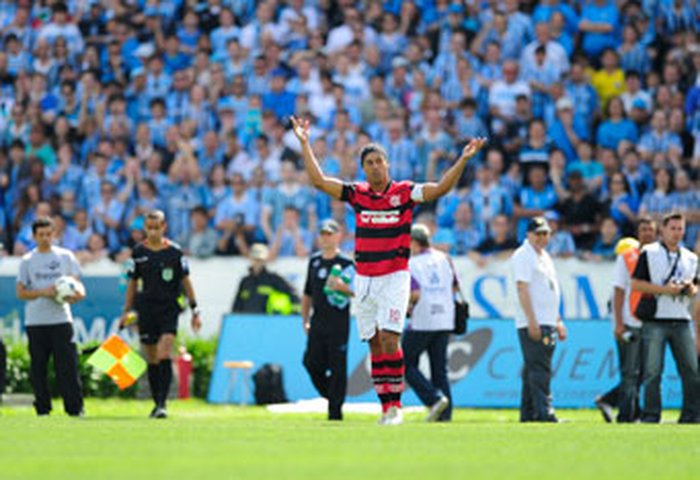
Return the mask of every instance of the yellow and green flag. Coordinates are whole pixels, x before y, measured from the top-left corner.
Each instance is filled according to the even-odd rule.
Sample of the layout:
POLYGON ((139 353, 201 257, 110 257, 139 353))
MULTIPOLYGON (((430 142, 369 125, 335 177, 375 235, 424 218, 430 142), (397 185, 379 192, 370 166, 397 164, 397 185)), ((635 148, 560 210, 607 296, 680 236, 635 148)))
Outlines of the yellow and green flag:
POLYGON ((114 381, 121 390, 123 390, 134 384, 147 368, 146 362, 135 352, 130 347, 122 338, 113 333, 89 358, 87 363, 104 372, 114 381))

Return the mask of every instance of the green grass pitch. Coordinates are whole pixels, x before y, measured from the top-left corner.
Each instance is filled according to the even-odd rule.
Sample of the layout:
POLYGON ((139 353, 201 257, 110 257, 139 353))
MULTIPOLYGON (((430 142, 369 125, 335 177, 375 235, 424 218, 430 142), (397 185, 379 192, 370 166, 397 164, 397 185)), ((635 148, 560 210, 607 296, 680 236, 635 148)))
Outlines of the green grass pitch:
MULTIPOLYGON (((555 425, 519 424, 514 410, 457 410, 452 424, 425 424, 422 415, 410 414, 402 426, 377 426, 375 416, 350 413, 342 423, 328 423, 321 414, 274 414, 258 407, 211 406, 199 401, 173 402, 169 408, 171 419, 149 420, 150 403, 141 401, 88 400, 86 419, 71 419, 60 413, 60 402, 55 403, 52 417, 35 418, 32 409, 0 407, 0 478, 79 479, 257 479, 350 479, 367 480, 515 478, 550 479, 700 479, 700 426, 670 425, 605 425, 597 411, 559 411, 559 416, 569 422, 555 425)), ((669 411, 664 420, 672 420, 677 413, 669 411)))

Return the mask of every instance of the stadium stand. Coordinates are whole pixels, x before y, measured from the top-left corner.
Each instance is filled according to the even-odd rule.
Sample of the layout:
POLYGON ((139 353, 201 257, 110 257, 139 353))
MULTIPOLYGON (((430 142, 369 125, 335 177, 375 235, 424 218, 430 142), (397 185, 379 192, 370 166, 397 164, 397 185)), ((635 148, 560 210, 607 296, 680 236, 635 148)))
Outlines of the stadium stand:
POLYGON ((685 244, 698 250, 700 236, 700 2, 689 0, 556 0, 378 1, 128 0, 0 1, 0 28, 4 48, 0 54, 0 240, 7 255, 21 255, 33 247, 29 226, 36 216, 48 213, 62 219, 58 243, 78 252, 82 262, 108 257, 120 262, 143 236, 143 212, 156 207, 166 211, 170 236, 187 248, 208 238, 207 248, 192 248, 193 255, 245 255, 251 243, 298 237, 305 248, 279 249, 280 257, 310 250, 317 221, 333 216, 343 227, 345 248, 353 244, 353 218, 347 207, 310 188, 301 169, 298 146, 287 126, 290 113, 313 118, 313 145, 326 172, 349 181, 362 177, 356 152, 369 141, 381 142, 389 152, 393 176, 421 181, 438 178, 468 138, 489 135, 489 150, 469 166, 456 191, 424 210, 435 215, 436 244, 461 255, 490 239, 492 220, 505 213, 520 238, 527 218, 546 212, 557 221, 560 234, 573 236, 575 245, 557 250, 592 260, 609 258, 607 248, 619 236, 629 234, 639 213, 656 217, 673 210, 684 211, 690 220, 685 244))

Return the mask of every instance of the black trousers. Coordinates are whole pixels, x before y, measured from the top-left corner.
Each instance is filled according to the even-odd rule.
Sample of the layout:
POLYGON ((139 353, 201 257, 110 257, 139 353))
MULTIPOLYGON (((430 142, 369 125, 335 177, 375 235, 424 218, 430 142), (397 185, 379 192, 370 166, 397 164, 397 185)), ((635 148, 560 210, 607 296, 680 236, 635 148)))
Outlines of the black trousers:
POLYGON ((49 414, 52 408, 47 373, 49 358, 53 356, 59 390, 63 400, 65 412, 71 415, 79 415, 83 410, 82 387, 79 375, 77 349, 72 340, 73 336, 73 328, 70 323, 42 326, 27 326, 31 364, 30 374, 35 397, 34 405, 37 414, 49 414))
POLYGON ((0 397, 4 393, 5 389, 6 376, 7 360, 7 353, 5 345, 0 337, 0 397))
POLYGON ((441 421, 451 421, 452 407, 452 400, 448 375, 448 363, 447 350, 449 342, 450 332, 444 331, 427 331, 405 330, 402 339, 402 345, 406 370, 405 376, 407 382, 422 402, 429 407, 437 403, 444 394, 451 402, 438 419, 441 421), (427 351, 430 365, 430 381, 425 377, 418 368, 420 355, 427 351))
POLYGON ((552 374, 552 359, 555 348, 556 337, 554 327, 546 326, 541 326, 542 338, 537 342, 531 339, 526 328, 518 328, 518 335, 524 359, 524 365, 522 375, 522 391, 520 411, 520 422, 542 422, 551 421, 555 418, 550 387, 552 374))
POLYGON ((342 407, 345 398, 347 385, 347 349, 348 335, 317 334, 312 331, 308 335, 307 346, 303 360, 304 365, 310 376, 312 383, 322 397, 327 398, 329 403, 328 419, 342 419, 342 407))

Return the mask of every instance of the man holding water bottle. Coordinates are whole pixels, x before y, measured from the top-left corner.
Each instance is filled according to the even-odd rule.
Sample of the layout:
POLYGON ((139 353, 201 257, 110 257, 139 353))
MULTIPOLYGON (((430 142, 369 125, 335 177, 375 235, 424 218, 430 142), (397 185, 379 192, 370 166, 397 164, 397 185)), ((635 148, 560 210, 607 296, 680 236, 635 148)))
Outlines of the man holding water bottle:
POLYGON ((321 396, 328 399, 328 420, 342 420, 342 406, 345 398, 347 382, 347 348, 349 332, 351 286, 355 273, 354 261, 339 251, 340 229, 338 223, 331 219, 323 221, 320 228, 319 243, 321 250, 310 256, 301 309, 304 330, 308 335, 307 346, 303 361, 314 385, 321 396))

